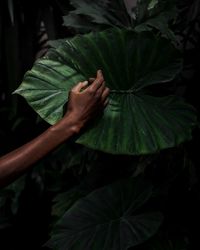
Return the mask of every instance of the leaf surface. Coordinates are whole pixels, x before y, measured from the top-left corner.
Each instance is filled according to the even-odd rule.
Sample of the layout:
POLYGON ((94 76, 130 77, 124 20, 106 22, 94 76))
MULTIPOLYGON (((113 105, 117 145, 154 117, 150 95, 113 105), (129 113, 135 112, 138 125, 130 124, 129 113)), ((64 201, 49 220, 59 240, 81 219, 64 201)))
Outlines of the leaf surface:
POLYGON ((152 194, 152 186, 144 183, 141 179, 131 179, 127 180, 121 181, 97 190, 75 203, 65 214, 58 224, 53 235, 51 240, 47 244, 47 246, 60 250, 78 250, 85 249, 108 250, 112 249, 119 250, 126 250, 128 247, 137 245, 143 242, 152 236, 158 229, 162 221, 162 216, 159 212, 143 213, 139 213, 138 210, 142 205, 148 201, 152 194))
POLYGON ((179 52, 164 38, 159 38, 148 32, 136 33, 136 32, 115 28, 103 32, 93 33, 81 36, 77 36, 70 40, 63 41, 57 49, 51 49, 46 57, 36 62, 32 70, 27 73, 22 84, 16 92, 25 97, 28 102, 38 113, 43 118, 52 125, 62 118, 67 97, 70 90, 77 82, 82 81, 96 75, 97 69, 102 69, 106 81, 106 85, 110 88, 109 104, 105 110, 103 116, 96 119, 78 139, 77 142, 91 148, 115 154, 126 154, 135 155, 153 153, 165 148, 176 146, 182 142, 191 138, 191 132, 196 120, 196 115, 193 107, 183 102, 183 100, 175 96, 158 96, 152 90, 149 94, 148 88, 157 84, 164 84, 174 79, 176 75, 180 72, 182 65, 179 52))

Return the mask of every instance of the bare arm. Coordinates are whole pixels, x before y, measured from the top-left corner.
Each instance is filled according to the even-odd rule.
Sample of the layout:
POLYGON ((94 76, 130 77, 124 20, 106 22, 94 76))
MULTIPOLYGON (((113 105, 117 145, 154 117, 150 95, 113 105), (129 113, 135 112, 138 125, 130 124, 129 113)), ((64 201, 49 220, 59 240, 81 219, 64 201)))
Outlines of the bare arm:
POLYGON ((107 98, 109 93, 109 89, 105 87, 103 76, 101 71, 97 71, 97 76, 93 83, 85 89, 87 82, 81 82, 74 87, 71 91, 69 97, 68 107, 66 115, 56 124, 52 126, 39 136, 38 137, 17 149, 0 158, 0 187, 7 185, 21 175, 35 163, 66 140, 75 134, 79 133, 81 129, 95 114, 97 112, 105 107, 107 103, 107 98))

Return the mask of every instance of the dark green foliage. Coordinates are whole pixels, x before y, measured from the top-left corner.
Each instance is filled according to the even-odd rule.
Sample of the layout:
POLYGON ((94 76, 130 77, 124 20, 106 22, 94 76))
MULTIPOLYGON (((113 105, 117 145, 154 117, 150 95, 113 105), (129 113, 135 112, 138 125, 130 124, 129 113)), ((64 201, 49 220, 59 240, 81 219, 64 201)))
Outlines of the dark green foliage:
POLYGON ((75 10, 71 11, 68 15, 64 17, 64 25, 72 27, 82 32, 101 29, 107 27, 120 27, 122 28, 131 26, 131 20, 129 15, 126 9, 125 4, 123 0, 109 1, 111 0, 99 0, 95 1, 87 0, 72 0, 71 3, 75 10))
POLYGON ((93 30, 98 30, 103 29, 114 26, 116 27, 134 29, 138 31, 144 31, 151 30, 154 28, 161 32, 163 36, 173 40, 175 39, 173 32, 169 28, 169 23, 175 20, 177 14, 175 2, 171 0, 158 1, 154 0, 139 0, 134 3, 124 3, 127 1, 121 0, 114 1, 108 0, 104 1, 78 0, 72 0, 71 3, 75 10, 70 11, 68 15, 64 16, 64 25, 74 28, 80 32, 87 32, 93 30))
MULTIPOLYGON (((170 81, 163 84, 155 84, 141 91, 149 96, 154 96, 157 101, 172 94, 180 97, 169 99, 181 104, 177 110, 181 110, 184 106, 189 110, 181 112, 185 119, 179 120, 180 112, 172 115, 179 125, 187 129, 185 140, 191 138, 191 140, 178 145, 173 143, 175 147, 158 152, 154 154, 140 156, 126 156, 105 154, 74 143, 76 137, 46 157, 40 162, 21 179, 0 191, 0 250, 22 249, 37 250, 52 236, 51 242, 54 246, 61 232, 60 225, 65 229, 63 242, 70 242, 69 231, 66 227, 70 224, 77 233, 77 223, 73 220, 75 215, 84 222, 83 212, 92 215, 96 212, 102 214, 94 217, 86 214, 87 223, 94 223, 98 219, 102 220, 102 215, 109 214, 106 226, 111 225, 110 219, 114 217, 106 205, 113 205, 114 211, 119 212, 121 205, 132 204, 137 200, 134 194, 146 194, 146 200, 138 209, 133 211, 131 216, 135 218, 142 214, 143 225, 140 229, 138 241, 134 239, 135 233, 128 233, 122 238, 126 240, 123 250, 132 245, 129 250, 196 250, 199 243, 199 233, 198 229, 200 218, 199 196, 200 190, 199 173, 199 127, 191 131, 192 126, 182 121, 191 116, 191 121, 194 121, 193 110, 190 105, 183 106, 183 97, 189 103, 193 104, 199 113, 199 97, 198 93, 199 71, 200 9, 199 0, 171 0, 157 1, 139 0, 133 9, 126 9, 124 2, 106 0, 100 1, 71 1, 71 7, 68 1, 63 0, 49 1, 10 1, 0 1, 0 65, 1 69, 0 78, 0 149, 2 154, 11 150, 33 138, 49 126, 39 118, 36 122, 36 116, 20 98, 13 96, 11 101, 11 92, 17 87, 25 71, 31 68, 36 55, 42 55, 47 48, 47 43, 40 42, 40 20, 44 21, 44 26, 50 40, 56 40, 48 42, 55 48, 61 45, 64 37, 68 37, 78 33, 87 33, 92 30, 96 32, 112 27, 125 28, 129 30, 137 30, 143 37, 143 31, 151 31, 158 41, 165 41, 160 38, 165 37, 181 50, 183 59, 183 66, 180 72, 178 60, 175 69, 170 63, 170 81), (155 211, 159 211, 165 216, 160 228, 160 216, 156 216, 155 221, 148 222, 148 231, 145 230, 146 220, 145 214, 150 214, 155 211), (143 177, 144 184, 138 187, 134 177, 130 186, 130 176, 137 177, 140 173, 143 177), (61 26, 61 14, 65 15, 64 20, 65 27, 61 26), (149 181, 153 184, 143 192, 149 181), (120 194, 124 194, 123 202, 120 194), (133 186, 136 192, 131 192, 133 186), (79 208, 84 210, 76 212, 79 208)), ((174 138, 183 138, 181 133, 175 130, 173 118, 170 122, 170 127, 174 132, 174 138)), ((102 250, 102 243, 111 244, 104 236, 106 230, 102 230, 98 237, 104 237, 97 250, 102 250)), ((155 56, 165 61, 169 48, 155 56)), ((149 56, 146 52, 146 58, 141 61, 141 72, 145 69, 149 56)), ((162 117, 166 116, 166 111, 158 101, 155 109, 162 109, 162 117)), ((124 232, 124 228, 119 225, 109 232, 124 232)), ((72 249, 85 250, 88 248, 75 245, 72 249)), ((159 120, 158 127, 166 125, 164 121, 159 120)), ((84 244, 88 235, 81 241, 76 243, 84 244)), ((85 78, 95 71, 95 69, 82 77, 85 78)), ((147 115, 153 115, 150 109, 147 115)), ((74 234, 76 240, 80 234, 74 234)), ((117 89, 113 88, 112 96, 117 89)), ((69 245, 63 249, 68 250, 69 245)), ((75 41, 83 39, 79 37, 75 41)), ((120 245, 112 249, 118 249, 120 245)))
POLYGON ((114 249, 125 250, 131 246, 135 246, 143 242, 153 235, 158 229, 162 221, 162 216, 158 213, 153 212, 147 213, 143 213, 139 212, 140 207, 149 200, 152 194, 152 186, 139 179, 128 179, 110 185, 93 192, 84 198, 81 199, 68 210, 57 226, 51 240, 47 245, 55 249, 65 250, 66 248, 77 249, 103 249, 107 250, 114 249))

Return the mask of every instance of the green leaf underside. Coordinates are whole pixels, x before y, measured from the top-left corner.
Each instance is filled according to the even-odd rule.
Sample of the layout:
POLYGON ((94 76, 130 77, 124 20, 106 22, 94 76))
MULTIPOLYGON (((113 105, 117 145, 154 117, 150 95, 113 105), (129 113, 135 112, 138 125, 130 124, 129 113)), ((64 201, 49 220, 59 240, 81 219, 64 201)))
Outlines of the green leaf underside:
POLYGON ((162 221, 162 215, 157 212, 137 214, 138 209, 151 197, 152 191, 152 187, 144 184, 143 182, 130 180, 125 180, 127 181, 118 182, 95 191, 86 197, 80 200, 68 210, 58 224, 51 239, 47 244, 47 246, 60 250, 74 250, 85 249, 108 250, 112 249, 119 250, 126 250, 128 247, 137 245, 143 242, 152 236, 158 229, 162 221))
POLYGON ((95 120, 79 138, 77 142, 94 149, 115 154, 128 154, 132 155, 152 153, 162 149, 172 147, 182 142, 191 138, 191 132, 196 120, 196 116, 193 108, 175 96, 156 97, 145 94, 145 88, 154 84, 163 83, 173 80, 181 68, 182 64, 179 53, 166 39, 155 37, 152 33, 146 32, 138 33, 131 31, 115 28, 103 32, 93 33, 81 36, 77 36, 70 40, 63 41, 57 49, 51 49, 48 53, 46 57, 36 62, 32 70, 26 73, 24 80, 16 92, 25 97, 28 102, 38 113, 41 117, 51 124, 55 123, 63 117, 63 107, 67 101, 67 97, 70 90, 77 82, 82 81, 96 75, 97 69, 102 69, 105 78, 106 84, 111 90, 110 97, 110 102, 101 118, 95 120))

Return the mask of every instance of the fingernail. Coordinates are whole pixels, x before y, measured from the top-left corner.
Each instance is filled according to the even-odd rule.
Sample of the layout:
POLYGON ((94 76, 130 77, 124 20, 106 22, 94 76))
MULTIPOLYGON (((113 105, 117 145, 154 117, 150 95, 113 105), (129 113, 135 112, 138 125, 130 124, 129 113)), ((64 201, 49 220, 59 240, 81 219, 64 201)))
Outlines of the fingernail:
POLYGON ((88 84, 88 81, 84 81, 83 84, 86 85, 88 84))

